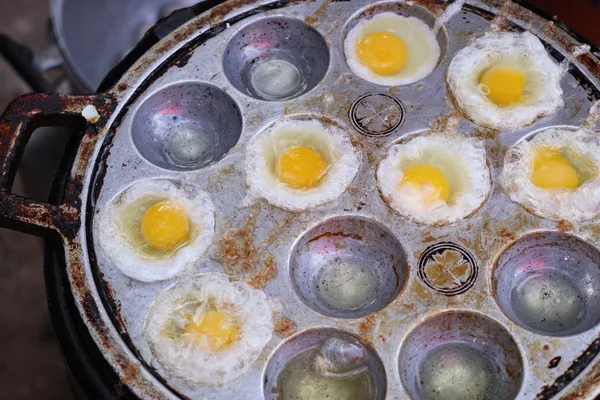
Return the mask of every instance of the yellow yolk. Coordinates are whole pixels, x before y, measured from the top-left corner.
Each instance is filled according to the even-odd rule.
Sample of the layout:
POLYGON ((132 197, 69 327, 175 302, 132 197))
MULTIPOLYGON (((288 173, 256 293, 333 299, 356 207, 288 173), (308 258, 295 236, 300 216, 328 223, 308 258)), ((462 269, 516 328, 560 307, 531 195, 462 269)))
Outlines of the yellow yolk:
POLYGON ((367 34, 363 36, 357 45, 357 54, 360 62, 378 75, 388 76, 396 74, 403 69, 407 61, 407 49, 405 44, 402 39, 392 33, 381 31, 367 34))
POLYGON ((187 324, 183 333, 190 335, 196 344, 214 351, 225 349, 235 342, 238 338, 240 329, 239 325, 235 323, 234 318, 230 315, 224 312, 216 311, 207 311, 198 322, 194 321, 187 324))
POLYGON ((429 165, 415 165, 408 168, 404 171, 404 176, 401 185, 409 184, 415 186, 424 195, 423 200, 428 203, 429 203, 439 200, 446 202, 448 200, 450 193, 450 186, 444 174, 439 168, 429 165))
POLYGON ((277 160, 277 167, 278 179, 282 182, 296 189, 304 189, 311 188, 319 184, 320 180, 326 172, 328 167, 327 162, 317 151, 309 147, 293 147, 286 150, 277 160))
POLYGON ((525 85, 525 72, 519 68, 508 65, 498 65, 490 68, 481 75, 479 82, 483 91, 489 99, 499 106, 504 107, 519 101, 523 96, 525 85))
POLYGON ((580 185, 580 181, 576 171, 567 159, 563 158, 560 153, 560 149, 549 147, 543 147, 535 150, 533 166, 533 171, 531 175, 531 182, 538 187, 547 189, 556 188, 572 189, 576 188, 580 185))
POLYGON ((164 251, 172 250, 185 243, 189 238, 189 222, 188 217, 185 211, 179 204, 169 201, 162 201, 155 204, 151 207, 143 214, 141 224, 141 233, 146 242, 153 248, 157 250, 164 251))

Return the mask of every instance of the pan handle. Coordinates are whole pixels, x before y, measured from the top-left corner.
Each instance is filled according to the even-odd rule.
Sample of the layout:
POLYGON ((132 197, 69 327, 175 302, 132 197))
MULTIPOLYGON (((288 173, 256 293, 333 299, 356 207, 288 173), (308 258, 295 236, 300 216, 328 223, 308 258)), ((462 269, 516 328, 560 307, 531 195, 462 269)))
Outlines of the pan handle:
POLYGON ((0 226, 42 236, 54 230, 67 238, 73 238, 79 230, 80 225, 81 185, 88 156, 84 150, 92 151, 97 140, 98 126, 103 126, 116 106, 116 102, 110 94, 87 95, 41 94, 32 93, 17 98, 11 102, 0 119, 0 226), (12 186, 26 145, 35 129, 49 126, 75 128, 81 141, 78 154, 73 163, 64 194, 56 205, 37 201, 12 193, 12 186), (92 105, 99 115, 83 117, 82 110, 93 111, 92 105))

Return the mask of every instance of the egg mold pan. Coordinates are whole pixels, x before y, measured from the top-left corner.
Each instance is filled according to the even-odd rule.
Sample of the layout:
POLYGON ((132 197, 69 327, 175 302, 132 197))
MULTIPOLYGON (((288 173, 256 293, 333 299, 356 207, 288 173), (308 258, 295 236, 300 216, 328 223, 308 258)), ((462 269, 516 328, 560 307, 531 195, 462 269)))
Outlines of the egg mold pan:
POLYGON ((356 336, 376 352, 385 372, 377 376, 382 398, 404 399, 414 390, 410 381, 419 351, 437 341, 467 339, 486 344, 508 379, 502 390, 517 398, 593 398, 600 393, 600 326, 594 319, 600 312, 597 300, 600 285, 593 279, 589 280, 585 329, 562 336, 545 335, 523 327, 507 316, 513 312, 506 294, 513 289, 514 257, 522 257, 523 249, 541 247, 546 252, 582 258, 582 264, 597 263, 600 237, 596 219, 576 224, 540 219, 509 199, 497 182, 504 154, 512 145, 549 126, 579 126, 600 94, 600 62, 592 51, 574 60, 561 82, 565 107, 527 127, 511 133, 497 133, 478 126, 458 115, 446 92, 445 73, 454 54, 489 29, 492 21, 504 30, 529 31, 540 38, 551 55, 560 62, 582 43, 555 22, 546 20, 520 4, 496 1, 470 1, 437 33, 442 53, 436 69, 426 78, 414 84, 398 87, 381 87, 358 78, 349 70, 343 55, 343 37, 358 19, 385 9, 419 17, 430 26, 449 4, 431 1, 242 1, 230 0, 192 19, 152 47, 106 92, 88 96, 30 94, 16 99, 7 109, 0 122, 1 139, 0 214, 3 226, 43 234, 58 233, 64 246, 67 272, 77 306, 96 344, 126 386, 140 398, 264 398, 278 365, 291 355, 288 344, 310 342, 311 337, 335 328, 356 336), (178 280, 145 284, 125 277, 108 259, 91 235, 94 215, 132 182, 150 178, 161 178, 196 185, 209 193, 216 207, 216 234, 208 254, 179 280, 201 272, 227 272, 236 279, 248 279, 250 275, 220 255, 233 251, 238 260, 252 260, 256 272, 273 267, 276 277, 258 283, 269 297, 282 305, 275 319, 275 334, 249 372, 223 387, 197 386, 164 375, 152 357, 143 333, 144 320, 155 296, 178 280), (461 135, 484 138, 492 177, 492 193, 482 207, 469 217, 452 224, 434 227, 416 224, 392 211, 376 191, 375 170, 390 144, 456 125, 461 135), (348 189, 335 201, 301 212, 284 211, 261 200, 248 200, 243 167, 244 150, 248 140, 282 117, 303 118, 308 116, 343 126, 362 155, 360 170, 348 189), (319 308, 310 295, 310 284, 294 274, 299 256, 309 265, 314 256, 304 244, 317 231, 325 241, 343 231, 362 236, 348 251, 374 250, 392 256, 395 279, 383 272, 381 298, 374 299, 373 308, 349 315, 319 308), (21 151, 35 128, 48 125, 66 125, 81 129, 77 153, 71 165, 65 192, 58 204, 47 204, 10 194, 21 151), (144 105, 168 102, 170 98, 189 99, 196 95, 210 100, 207 111, 184 116, 214 123, 230 132, 199 168, 174 168, 163 162, 157 140, 148 140, 154 109, 144 105), (281 101, 263 101, 247 87, 243 34, 252 28, 267 33, 266 47, 275 42, 291 51, 312 45, 311 63, 299 69, 309 75, 301 96, 281 101), (426 267, 458 253, 463 267, 458 278, 451 267, 433 278, 426 267), (372 106, 393 110, 385 123, 363 124, 365 99, 372 106), (278 35, 288 30, 301 33, 287 42, 278 35), (266 255, 272 256, 274 264, 263 263, 266 255), (315 38, 307 43, 300 39, 308 34, 315 38))

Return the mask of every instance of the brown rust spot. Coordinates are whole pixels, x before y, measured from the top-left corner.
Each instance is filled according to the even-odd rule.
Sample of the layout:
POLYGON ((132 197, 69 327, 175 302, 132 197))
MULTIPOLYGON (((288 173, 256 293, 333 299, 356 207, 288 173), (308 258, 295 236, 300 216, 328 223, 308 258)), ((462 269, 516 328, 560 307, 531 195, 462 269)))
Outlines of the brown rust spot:
POLYGON ((274 330, 281 338, 286 338, 290 336, 297 331, 297 327, 296 323, 292 320, 286 317, 279 317, 274 324, 274 330))
POLYGON ((247 283, 254 288, 261 290, 265 288, 267 282, 271 279, 275 278, 278 272, 276 267, 276 263, 274 257, 270 254, 266 254, 262 262, 262 266, 247 280, 247 283))
POLYGON ((513 241, 517 239, 517 234, 511 231, 504 227, 500 227, 497 231, 498 236, 506 241, 513 241))
POLYGON ((411 289, 411 292, 415 294, 419 299, 424 300, 429 300, 433 297, 431 291, 427 289, 422 285, 417 282, 414 282, 411 289))
POLYGON ((314 16, 306 16, 304 19, 305 23, 312 25, 316 23, 317 22, 317 18, 314 16))
POLYGON ((440 116, 435 119, 430 123, 429 130, 432 134, 437 132, 442 133, 455 133, 462 117, 462 114, 457 110, 453 110, 448 113, 440 116))
MULTIPOLYGON (((275 259, 270 253, 266 253, 261 257, 271 243, 268 239, 259 246, 255 248, 254 241, 254 233, 256 225, 256 217, 262 207, 257 203, 252 206, 241 227, 227 231, 217 240, 217 250, 212 257, 221 264, 225 273, 230 276, 244 280, 253 287, 259 289, 264 289, 267 282, 277 276, 277 269, 275 259)), ((285 228, 280 225, 274 231, 279 231, 285 228)), ((277 234, 271 234, 276 239, 277 234)))
POLYGON ((217 244, 218 249, 215 255, 215 259, 221 263, 224 270, 227 274, 235 276, 240 273, 244 274, 253 270, 257 255, 253 243, 253 234, 255 229, 256 219, 256 215, 260 210, 260 205, 256 205, 246 218, 241 228, 229 231, 222 235, 217 244))
POLYGON ((359 235, 354 233, 338 232, 325 232, 311 239, 306 243, 309 244, 324 238, 330 239, 331 238, 336 239, 341 237, 344 238, 349 238, 354 239, 358 241, 364 241, 363 237, 359 235))
POLYGON ((560 222, 559 220, 558 227, 559 231, 563 232, 567 232, 572 230, 573 228, 573 224, 566 220, 561 220, 560 222))
POLYGON ((361 320, 359 324, 359 330, 361 338, 366 342, 369 343, 371 342, 373 332, 375 327, 376 321, 376 314, 371 314, 361 320))

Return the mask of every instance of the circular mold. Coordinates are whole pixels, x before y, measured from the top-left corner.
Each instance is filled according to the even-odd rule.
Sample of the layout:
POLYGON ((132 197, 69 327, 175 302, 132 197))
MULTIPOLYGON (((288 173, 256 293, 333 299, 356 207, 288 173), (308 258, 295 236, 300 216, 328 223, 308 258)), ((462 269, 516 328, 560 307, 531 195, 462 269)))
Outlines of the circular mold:
POLYGON ((485 399, 506 400, 515 399, 523 382, 523 360, 517 345, 507 330, 497 322, 479 313, 458 310, 440 313, 428 318, 414 328, 408 335, 402 345, 399 356, 399 370, 401 380, 411 399, 442 400, 464 400, 485 399))
POLYGON ((392 302, 401 291, 408 279, 409 269, 406 255, 401 244, 391 231, 379 223, 371 219, 359 216, 339 216, 327 219, 309 230, 299 239, 292 250, 290 261, 290 274, 295 290, 302 300, 312 309, 327 316, 341 318, 359 318, 380 310, 392 302))
POLYGON ((381 93, 368 93, 358 98, 352 105, 349 112, 349 118, 353 127, 361 133, 368 136, 377 137, 381 137, 389 135, 403 123, 404 119, 404 108, 401 102, 392 96, 381 93))
POLYGON ((211 85, 195 82, 182 82, 165 87, 154 93, 141 104, 134 116, 132 123, 132 136, 134 145, 143 157, 151 163, 161 168, 177 171, 197 170, 220 160, 232 148, 238 143, 242 130, 242 118, 239 108, 233 99, 223 91, 211 85))
POLYGON ((452 296, 464 293, 472 287, 478 275, 478 266, 473 256, 464 248, 454 243, 448 242, 440 242, 428 247, 420 256, 418 268, 418 277, 425 285, 439 293, 448 296, 452 296))
POLYGON ((270 101, 279 101, 295 98, 311 90, 323 79, 329 66, 330 58, 329 50, 325 40, 318 31, 298 19, 284 17, 269 17, 257 20, 244 27, 231 38, 225 49, 223 61, 223 69, 227 78, 236 89, 256 99, 270 101))
POLYGON ((514 322, 524 328, 533 332, 550 336, 567 336, 581 333, 597 325, 600 321, 600 253, 596 247, 574 236, 558 232, 536 232, 525 235, 513 242, 498 255, 494 263, 492 277, 492 286, 495 298, 502 311, 514 322))
MULTIPOLYGON (((422 21, 431 28, 433 28, 437 19, 436 16, 424 7, 417 5, 410 5, 405 2, 391 1, 383 1, 368 6, 355 13, 344 25, 341 31, 339 47, 340 54, 342 55, 344 62, 348 66, 344 49, 344 43, 348 34, 361 20, 370 19, 376 15, 385 12, 392 12, 398 15, 406 17, 414 17, 422 21)), ((440 47, 440 55, 436 65, 436 69, 444 61, 449 47, 449 40, 447 32, 443 25, 439 30, 436 36, 437 41, 440 47)))
POLYGON ((352 334, 333 328, 313 328, 298 333, 290 337, 277 348, 267 363, 263 378, 263 391, 265 400, 272 400, 280 398, 280 393, 285 392, 291 398, 296 390, 301 389, 304 397, 298 398, 367 398, 375 400, 385 400, 387 385, 387 379, 383 364, 376 352, 371 346, 361 342, 359 338, 352 334), (315 357, 321 350, 320 357, 324 354, 347 356, 336 358, 345 360, 340 369, 340 364, 329 365, 324 369, 324 363, 315 363, 315 357), (339 350, 344 349, 342 353, 323 352, 323 344, 328 342, 329 350, 339 350), (358 395, 353 390, 364 390, 366 386, 369 391, 368 396, 358 395), (330 347, 331 339, 343 341, 344 345, 330 347), (360 385, 351 383, 360 373, 363 378, 360 385), (326 374, 327 378, 323 379, 322 373, 326 374))

